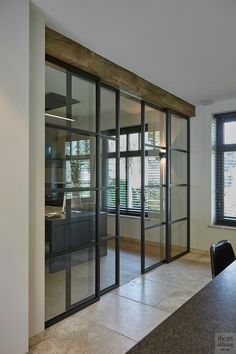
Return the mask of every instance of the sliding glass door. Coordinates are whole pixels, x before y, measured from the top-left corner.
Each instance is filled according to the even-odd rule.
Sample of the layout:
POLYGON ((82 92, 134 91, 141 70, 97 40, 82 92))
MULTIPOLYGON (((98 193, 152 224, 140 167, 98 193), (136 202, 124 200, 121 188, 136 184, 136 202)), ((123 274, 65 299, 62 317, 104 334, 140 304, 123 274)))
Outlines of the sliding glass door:
POLYGON ((46 326, 51 324, 82 307, 99 299, 101 293, 119 285, 119 226, 118 222, 119 208, 119 132, 118 121, 119 91, 103 86, 96 80, 84 74, 71 71, 56 65, 52 59, 46 67, 45 134, 45 250, 46 271, 45 308, 46 326))
POLYGON ((162 263, 171 261, 189 251, 189 120, 176 114, 129 95, 107 85, 96 78, 49 57, 46 67, 45 121, 45 307, 46 327, 98 300, 102 294, 131 280, 162 263))
POLYGON ((190 205, 189 163, 190 159, 189 158, 190 151, 189 150, 189 121, 190 120, 173 113, 169 113, 169 130, 170 134, 169 155, 169 195, 170 205, 169 226, 170 258, 171 260, 189 251, 190 247, 189 242, 189 215, 190 205))
POLYGON ((142 198, 143 202, 142 207, 142 272, 154 267, 158 264, 166 259, 166 160, 166 114, 153 106, 143 103, 142 106, 142 198))

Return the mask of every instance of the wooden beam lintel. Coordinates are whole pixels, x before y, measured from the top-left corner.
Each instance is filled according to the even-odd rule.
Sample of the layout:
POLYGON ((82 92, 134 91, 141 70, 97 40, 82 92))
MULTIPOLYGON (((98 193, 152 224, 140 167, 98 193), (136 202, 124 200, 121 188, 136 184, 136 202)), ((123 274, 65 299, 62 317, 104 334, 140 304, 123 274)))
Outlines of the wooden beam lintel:
POLYGON ((78 43, 51 29, 46 26, 46 54, 64 62, 99 78, 104 82, 112 86, 143 99, 151 102, 163 108, 172 110, 182 114, 188 117, 195 117, 195 106, 179 98, 163 89, 122 67, 99 55, 78 43))

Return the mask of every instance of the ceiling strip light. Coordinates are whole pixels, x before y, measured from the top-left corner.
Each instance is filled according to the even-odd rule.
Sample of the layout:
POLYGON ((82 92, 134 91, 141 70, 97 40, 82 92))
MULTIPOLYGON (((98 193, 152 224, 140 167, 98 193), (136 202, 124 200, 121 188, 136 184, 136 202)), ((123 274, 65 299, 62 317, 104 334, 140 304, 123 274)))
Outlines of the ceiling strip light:
POLYGON ((65 117, 60 116, 47 113, 45 113, 45 117, 48 116, 46 117, 51 117, 64 120, 71 121, 75 121, 75 119, 73 119, 65 117))

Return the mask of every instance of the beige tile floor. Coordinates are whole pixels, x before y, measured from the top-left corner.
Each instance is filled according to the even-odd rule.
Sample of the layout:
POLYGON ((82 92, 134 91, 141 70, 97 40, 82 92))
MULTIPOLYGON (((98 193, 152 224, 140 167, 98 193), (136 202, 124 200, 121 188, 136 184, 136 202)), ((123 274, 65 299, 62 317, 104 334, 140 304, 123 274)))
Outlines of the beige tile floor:
POLYGON ((126 352, 137 342, 165 319, 211 280, 209 257, 197 254, 191 253, 172 263, 163 265, 156 269, 125 284, 119 288, 103 296, 100 301, 53 326, 46 330, 42 341, 31 348, 29 354, 109 354, 121 354, 126 352))

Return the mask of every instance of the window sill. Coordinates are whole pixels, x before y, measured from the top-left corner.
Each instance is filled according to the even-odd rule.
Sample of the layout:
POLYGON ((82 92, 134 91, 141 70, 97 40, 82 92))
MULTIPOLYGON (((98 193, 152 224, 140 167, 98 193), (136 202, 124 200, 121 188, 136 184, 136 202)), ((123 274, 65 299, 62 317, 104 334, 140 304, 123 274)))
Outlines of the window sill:
POLYGON ((213 224, 209 224, 208 227, 213 228, 223 229, 234 230, 236 231, 236 227, 224 225, 213 224))
MULTIPOLYGON (((134 215, 124 214, 120 214, 120 218, 130 218, 134 219, 132 218, 136 219, 140 219, 142 217, 140 216, 134 215)), ((115 217, 115 214, 113 213, 108 213, 107 215, 115 217)))

